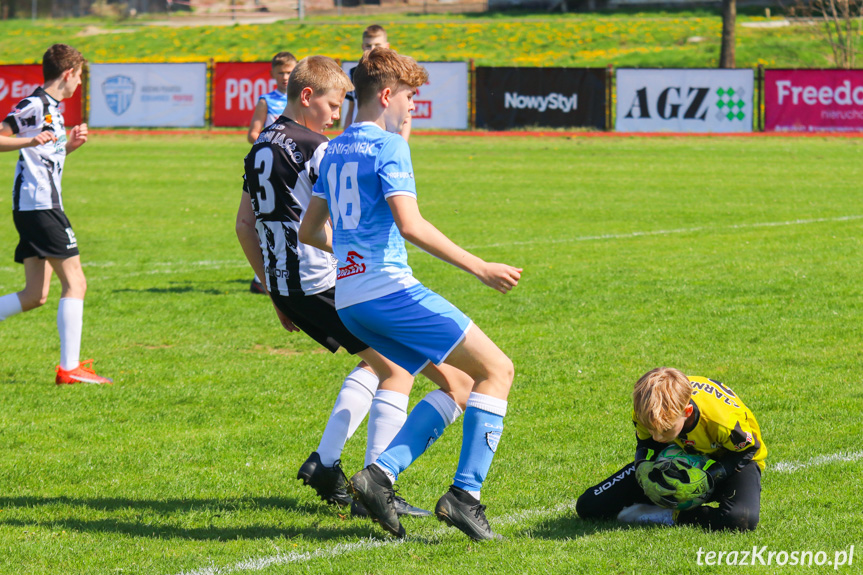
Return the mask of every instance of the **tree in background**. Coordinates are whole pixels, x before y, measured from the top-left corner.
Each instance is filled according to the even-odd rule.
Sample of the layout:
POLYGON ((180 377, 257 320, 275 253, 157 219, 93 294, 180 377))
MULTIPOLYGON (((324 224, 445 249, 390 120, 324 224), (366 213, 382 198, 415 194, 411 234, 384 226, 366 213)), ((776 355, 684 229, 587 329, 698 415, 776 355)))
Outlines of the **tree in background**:
POLYGON ((735 46, 736 40, 735 36, 736 14, 736 0, 722 0, 722 27, 721 46, 719 62, 719 68, 735 68, 735 46))
POLYGON ((863 0, 810 0, 798 5, 801 14, 816 21, 820 20, 823 24, 824 35, 832 50, 834 62, 837 68, 851 69, 855 67, 856 54, 861 50, 861 36, 863 32, 863 0))

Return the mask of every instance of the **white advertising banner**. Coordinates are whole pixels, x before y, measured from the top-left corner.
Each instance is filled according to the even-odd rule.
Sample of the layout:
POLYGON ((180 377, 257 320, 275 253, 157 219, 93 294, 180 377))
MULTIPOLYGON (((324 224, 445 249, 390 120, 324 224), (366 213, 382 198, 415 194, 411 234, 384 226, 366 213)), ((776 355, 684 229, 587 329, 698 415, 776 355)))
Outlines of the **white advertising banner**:
POLYGON ((142 63, 138 64, 90 64, 90 103, 89 125, 93 127, 203 127, 205 123, 206 95, 206 63, 160 64, 142 63))
POLYGON ((752 69, 735 70, 713 69, 624 69, 616 71, 616 132, 679 132, 720 133, 751 132, 753 128, 753 112, 754 74, 752 69))
MULTIPOLYGON (((468 64, 464 62, 419 62, 429 73, 429 81, 420 87, 414 99, 415 109, 412 113, 412 129, 452 129, 463 130, 468 128, 469 77, 468 64)), ((356 66, 356 62, 344 62, 341 67, 347 72, 356 66)), ((349 103, 346 101, 342 109, 342 118, 346 118, 349 103)))

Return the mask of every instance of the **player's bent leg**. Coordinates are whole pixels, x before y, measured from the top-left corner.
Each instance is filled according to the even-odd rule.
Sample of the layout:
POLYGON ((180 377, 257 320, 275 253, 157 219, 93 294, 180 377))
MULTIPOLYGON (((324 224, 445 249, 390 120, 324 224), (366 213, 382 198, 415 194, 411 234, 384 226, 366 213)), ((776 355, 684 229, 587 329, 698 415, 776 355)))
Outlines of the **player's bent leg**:
POLYGON ((362 362, 348 374, 343 381, 320 441, 317 451, 323 464, 331 465, 340 458, 346 441, 351 438, 368 413, 379 383, 378 377, 365 362, 362 362))
POLYGON ((83 326, 83 307, 87 286, 79 255, 68 258, 48 258, 49 263, 60 280, 62 288, 61 298, 58 307, 57 324, 61 345, 61 354, 60 363, 56 368, 57 375, 55 381, 58 385, 80 383, 105 384, 113 383, 112 379, 98 375, 92 367, 93 359, 80 362, 80 351, 83 326))
POLYGON ((409 395, 414 379, 411 374, 373 349, 369 348, 357 354, 370 365, 378 375, 379 383, 370 407, 366 456, 365 466, 372 464, 387 447, 402 427, 406 419, 409 395))
POLYGON ((46 303, 50 287, 50 283, 52 270, 47 261, 36 257, 30 257, 24 259, 23 263, 25 268, 25 288, 17 294, 23 311, 28 311, 44 305, 46 303))
MULTIPOLYGON (((411 374, 373 349, 370 348, 357 353, 371 368, 380 374, 380 382, 372 400, 369 415, 367 446, 365 460, 366 469, 373 464, 401 430, 407 418, 408 396, 414 379, 411 374)), ((402 515, 427 516, 430 512, 412 505, 393 491, 391 502, 393 508, 386 513, 393 511, 397 517, 402 515)), ((374 516, 359 499, 351 504, 351 515, 357 517, 374 516)), ((397 528, 390 522, 389 532, 398 532, 397 528)), ((395 480, 395 476, 387 478, 391 483, 395 480)))
POLYGON ((635 475, 635 463, 631 462, 597 484, 586 489, 578 499, 576 503, 576 512, 581 519, 602 520, 614 520, 624 508, 640 503, 651 503, 637 482, 635 475))
POLYGON ((742 470, 733 473, 723 482, 719 484, 712 500, 720 503, 718 507, 701 506, 690 510, 682 511, 678 514, 677 523, 684 525, 697 525, 709 530, 751 531, 755 529, 759 521, 760 512, 761 472, 757 463, 750 462, 742 470))
POLYGON ((81 265, 80 256, 77 255, 72 257, 63 259, 53 258, 48 258, 48 261, 60 280, 62 289, 61 298, 84 299, 86 294, 87 286, 86 279, 81 265))
POLYGON ((340 456, 346 442, 353 434, 367 414, 378 383, 377 375, 362 361, 344 380, 317 450, 310 455, 298 471, 297 478, 314 489, 318 496, 327 503, 342 506, 352 504, 352 499, 347 492, 347 481, 341 466, 340 456))
POLYGON ((514 368, 512 362, 476 324, 472 324, 465 334, 464 338, 445 359, 445 363, 467 373, 474 381, 473 391, 485 395, 506 400, 511 387, 514 375, 514 368))
POLYGON ((503 421, 507 408, 507 399, 514 375, 513 362, 474 324, 468 329, 462 342, 450 353, 444 362, 463 371, 472 377, 475 383, 467 402, 463 420, 463 439, 458 466, 451 488, 438 502, 435 512, 440 520, 459 529, 474 540, 493 539, 499 537, 493 531, 485 517, 485 506, 480 504, 480 492, 488 473, 503 431, 503 421))
POLYGON ((420 372, 434 383, 445 393, 452 398, 462 411, 465 409, 468 398, 472 390, 474 383, 473 378, 466 373, 452 366, 444 364, 436 365, 430 363, 420 372))

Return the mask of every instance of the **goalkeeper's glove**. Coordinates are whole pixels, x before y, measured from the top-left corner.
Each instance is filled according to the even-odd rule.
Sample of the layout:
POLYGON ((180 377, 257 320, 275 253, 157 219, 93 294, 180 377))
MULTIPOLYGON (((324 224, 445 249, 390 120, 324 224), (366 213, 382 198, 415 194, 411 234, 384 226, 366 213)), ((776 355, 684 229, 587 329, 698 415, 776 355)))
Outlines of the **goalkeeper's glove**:
POLYGON ((637 469, 636 478, 647 496, 656 504, 665 507, 675 509, 686 509, 700 505, 710 499, 713 491, 713 483, 708 473, 681 460, 663 460, 656 463, 646 463, 637 469))
POLYGON ((716 485, 728 477, 728 472, 720 462, 710 458, 701 468, 707 473, 711 481, 711 489, 715 488, 716 485))
POLYGON ((675 493, 675 489, 666 483, 661 473, 658 469, 658 466, 669 462, 643 461, 636 468, 636 480, 647 496, 655 503, 668 508, 668 504, 664 502, 675 493))

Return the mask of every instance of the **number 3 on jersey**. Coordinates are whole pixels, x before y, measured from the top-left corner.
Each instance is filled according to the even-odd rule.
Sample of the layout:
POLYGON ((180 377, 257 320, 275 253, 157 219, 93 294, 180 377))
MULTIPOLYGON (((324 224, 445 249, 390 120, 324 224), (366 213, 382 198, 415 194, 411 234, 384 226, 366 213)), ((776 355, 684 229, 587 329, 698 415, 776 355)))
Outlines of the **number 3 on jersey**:
POLYGON ((352 230, 358 227, 361 215, 361 208, 358 181, 357 177, 358 167, 358 162, 346 162, 339 171, 335 163, 330 165, 327 175, 327 181, 330 192, 330 203, 338 208, 331 211, 335 217, 333 224, 334 229, 338 227, 338 219, 341 218, 343 229, 352 230))
POLYGON ((256 152, 254 160, 255 168, 258 172, 258 184, 256 192, 258 203, 258 211, 262 214, 268 214, 274 211, 276 206, 275 190, 270 180, 274 159, 272 150, 268 147, 262 147, 256 152))

